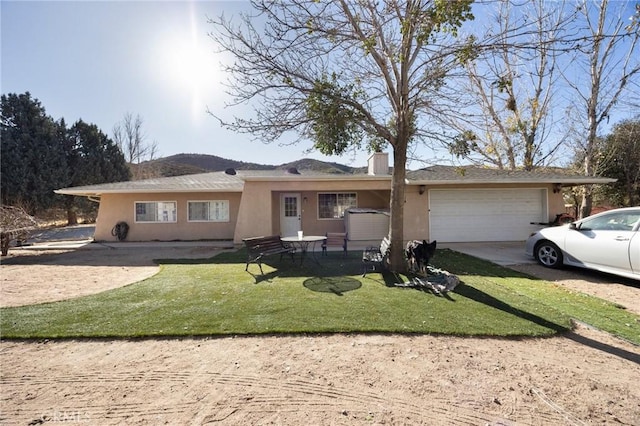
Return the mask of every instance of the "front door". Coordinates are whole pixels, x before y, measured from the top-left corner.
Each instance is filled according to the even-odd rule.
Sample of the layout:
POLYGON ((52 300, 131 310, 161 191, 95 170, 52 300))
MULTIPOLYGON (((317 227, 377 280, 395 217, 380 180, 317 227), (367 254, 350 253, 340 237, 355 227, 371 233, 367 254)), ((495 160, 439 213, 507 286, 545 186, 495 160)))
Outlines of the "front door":
POLYGON ((281 211, 280 218, 280 224, 281 236, 285 237, 290 236, 296 236, 298 231, 302 230, 301 225, 301 214, 300 193, 286 193, 281 195, 280 210, 281 211))

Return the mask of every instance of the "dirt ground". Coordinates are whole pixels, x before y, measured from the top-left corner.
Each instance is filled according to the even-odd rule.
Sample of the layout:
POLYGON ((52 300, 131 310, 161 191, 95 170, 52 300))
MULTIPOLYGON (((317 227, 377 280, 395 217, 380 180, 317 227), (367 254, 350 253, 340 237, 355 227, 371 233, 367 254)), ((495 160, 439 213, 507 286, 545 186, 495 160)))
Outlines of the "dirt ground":
MULTIPOLYGON (((578 425, 591 424, 640 425, 640 348, 578 323, 574 332, 547 339, 499 339, 412 335, 331 335, 122 340, 5 341, 0 342, 0 424, 19 425, 48 423, 101 424, 265 424, 288 425, 418 424, 439 425, 578 425)), ((155 274, 158 270, 152 258, 209 257, 216 252, 213 248, 128 249, 81 250, 70 252, 29 252, 11 251, 0 267, 0 306, 12 306, 66 299, 122 286, 155 274)), ((615 302, 636 313, 640 313, 638 284, 606 276, 572 271, 551 271, 532 265, 518 265, 517 269, 615 302)))

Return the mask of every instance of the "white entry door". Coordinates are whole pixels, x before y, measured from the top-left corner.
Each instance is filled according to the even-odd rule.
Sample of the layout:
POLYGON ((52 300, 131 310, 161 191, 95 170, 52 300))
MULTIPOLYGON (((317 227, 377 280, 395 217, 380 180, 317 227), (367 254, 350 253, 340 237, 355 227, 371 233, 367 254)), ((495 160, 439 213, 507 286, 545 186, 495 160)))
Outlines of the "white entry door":
POLYGON ((301 210, 300 193, 286 193, 281 195, 280 210, 281 211, 280 218, 280 228, 282 237, 292 236, 296 236, 298 231, 302 230, 301 225, 301 210))

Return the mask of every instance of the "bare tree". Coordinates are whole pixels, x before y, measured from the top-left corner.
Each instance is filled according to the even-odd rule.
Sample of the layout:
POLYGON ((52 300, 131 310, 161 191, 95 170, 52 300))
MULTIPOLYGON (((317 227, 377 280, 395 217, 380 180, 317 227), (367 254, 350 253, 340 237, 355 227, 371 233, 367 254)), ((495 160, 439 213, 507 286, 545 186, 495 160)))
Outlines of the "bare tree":
POLYGON ((0 254, 4 256, 8 255, 9 245, 12 240, 26 240, 29 234, 37 225, 35 218, 26 213, 24 209, 14 206, 0 205, 0 254))
POLYGON ((546 165, 552 161, 564 138, 555 137, 552 142, 551 135, 558 130, 558 119, 553 117, 554 96, 558 91, 558 56, 561 52, 559 42, 572 21, 572 14, 566 14, 563 3, 529 2, 515 6, 512 2, 506 1, 497 4, 496 12, 482 39, 492 41, 466 60, 467 81, 463 86, 471 99, 468 117, 452 119, 451 126, 459 131, 459 135, 447 143, 450 153, 478 164, 487 164, 502 169, 514 169, 521 167, 527 170, 546 165))
MULTIPOLYGON (((573 66, 578 68, 574 74, 566 75, 566 80, 576 95, 576 105, 580 105, 580 110, 574 114, 575 124, 580 127, 576 139, 579 148, 583 153, 583 173, 589 176, 598 172, 599 145, 598 138, 602 125, 607 123, 611 115, 624 99, 624 95, 634 91, 638 97, 638 79, 640 75, 640 50, 638 46, 640 35, 637 22, 639 12, 637 5, 633 16, 629 16, 629 3, 602 0, 598 3, 591 1, 583 0, 579 7, 582 18, 584 36, 572 45, 575 55, 573 66)), ((588 185, 583 188, 579 216, 584 217, 590 215, 593 198, 593 187, 588 185)))
POLYGON ((255 13, 241 15, 238 25, 223 16, 211 21, 215 30, 211 35, 221 48, 235 59, 235 63, 228 67, 232 79, 229 86, 235 105, 252 102, 256 109, 252 117, 237 117, 230 121, 218 118, 222 125, 239 132, 251 133, 267 141, 276 140, 286 132, 297 131, 301 139, 312 140, 315 148, 326 154, 342 154, 351 148, 376 150, 388 145, 392 147, 394 162, 390 207, 391 267, 398 272, 405 269, 403 257, 403 215, 407 154, 416 140, 434 136, 429 123, 451 106, 444 101, 456 91, 445 85, 450 72, 459 65, 457 55, 462 47, 455 37, 462 23, 471 18, 471 1, 405 0, 319 2, 314 0, 294 0, 282 2, 256 0, 251 3, 255 13))
POLYGON ((113 139, 124 155, 126 161, 130 166, 132 177, 135 180, 151 177, 154 173, 142 165, 143 162, 155 159, 158 149, 158 145, 156 141, 149 143, 143 129, 143 119, 138 115, 134 116, 128 112, 124 116, 122 121, 113 126, 113 139))

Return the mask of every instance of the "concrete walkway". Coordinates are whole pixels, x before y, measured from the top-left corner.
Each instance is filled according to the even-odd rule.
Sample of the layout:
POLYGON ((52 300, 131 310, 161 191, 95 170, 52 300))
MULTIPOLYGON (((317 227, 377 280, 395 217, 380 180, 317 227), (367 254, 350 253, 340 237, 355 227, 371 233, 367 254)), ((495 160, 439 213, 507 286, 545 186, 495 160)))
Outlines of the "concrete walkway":
MULTIPOLYGON (((69 227, 50 230, 34 236, 28 241, 29 245, 18 248, 25 250, 57 250, 80 249, 135 248, 170 247, 174 248, 185 247, 212 247, 229 249, 234 247, 233 241, 179 241, 161 242, 157 241, 147 242, 93 242, 93 226, 80 225, 75 227, 69 227)), ((438 248, 446 248, 489 261, 504 266, 524 264, 536 264, 535 260, 524 253, 524 242, 484 242, 480 243, 444 243, 438 244, 438 248)), ((349 241, 349 250, 359 251, 368 246, 374 246, 379 243, 375 241, 349 241)))
POLYGON ((20 247, 12 247, 11 250, 73 250, 77 249, 88 250, 113 249, 119 248, 123 249, 144 248, 177 248, 200 247, 208 247, 229 249, 235 247, 232 241, 175 241, 127 242, 94 242, 92 238, 84 240, 52 241, 36 243, 20 247))
POLYGON ((45 229, 33 233, 23 246, 17 247, 12 247, 11 250, 62 250, 85 249, 141 248, 145 247, 150 248, 156 247, 163 248, 197 247, 234 248, 233 241, 178 241, 162 242, 158 241, 144 242, 94 242, 93 237, 95 230, 95 225, 79 225, 45 229))
POLYGON ((523 264, 536 264, 535 259, 527 256, 524 251, 525 242, 483 242, 481 243, 448 243, 438 244, 438 248, 446 248, 486 260, 504 266, 523 264))
MULTIPOLYGON (((160 242, 111 242, 93 243, 93 236, 96 225, 78 225, 49 229, 33 234, 22 249, 43 250, 57 250, 85 248, 89 249, 112 248, 165 247, 205 247, 234 248, 233 241, 182 241, 160 242)), ((524 242, 483 242, 481 243, 444 243, 438 244, 438 248, 448 248, 469 255, 490 261, 503 266, 522 264, 536 264, 535 260, 524 253, 524 242)), ((361 250, 368 246, 374 246, 380 243, 376 241, 349 241, 349 250, 361 250)))

